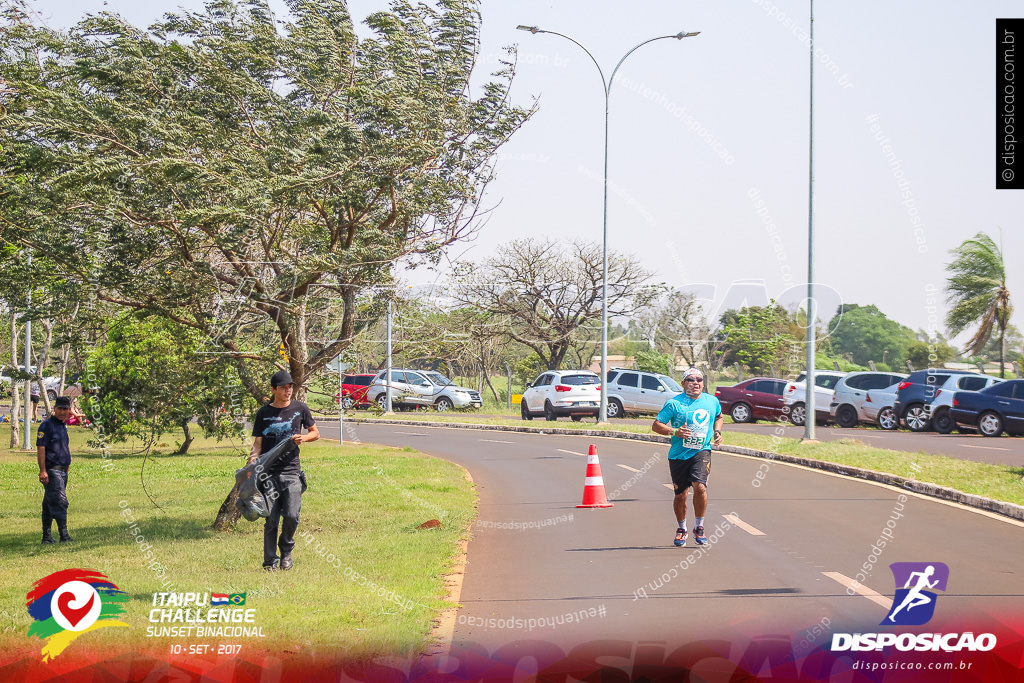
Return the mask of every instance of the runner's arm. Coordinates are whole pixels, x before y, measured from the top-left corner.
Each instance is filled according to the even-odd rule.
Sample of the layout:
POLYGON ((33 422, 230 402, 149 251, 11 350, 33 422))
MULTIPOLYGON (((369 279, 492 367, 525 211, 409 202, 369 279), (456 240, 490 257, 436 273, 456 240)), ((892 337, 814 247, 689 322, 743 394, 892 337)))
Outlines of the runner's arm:
POLYGON ((255 437, 253 443, 252 449, 248 459, 247 464, 252 464, 256 460, 260 453, 262 441, 262 437, 255 437))
POLYGON ((296 444, 315 441, 319 439, 320 435, 317 426, 314 424, 308 427, 306 435, 298 434, 294 437, 296 444))
POLYGON ((681 427, 677 429, 673 429, 670 425, 663 423, 656 419, 652 425, 652 431, 658 434, 668 436, 677 436, 683 438, 689 435, 689 430, 685 427, 681 427))

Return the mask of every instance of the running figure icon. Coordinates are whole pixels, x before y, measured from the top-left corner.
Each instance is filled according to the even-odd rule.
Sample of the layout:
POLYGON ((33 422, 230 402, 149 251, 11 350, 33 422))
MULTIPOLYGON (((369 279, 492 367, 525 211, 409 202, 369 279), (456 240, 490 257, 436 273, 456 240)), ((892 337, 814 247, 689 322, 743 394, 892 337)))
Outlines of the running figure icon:
POLYGON ((926 588, 933 588, 939 583, 939 579, 928 581, 935 572, 935 567, 929 564, 923 572, 912 572, 903 587, 909 590, 901 604, 888 615, 891 622, 896 623, 895 616, 905 608, 908 612, 915 607, 927 604, 932 602, 932 598, 922 592, 926 588), (911 583, 915 582, 915 576, 917 581, 912 588, 911 583))

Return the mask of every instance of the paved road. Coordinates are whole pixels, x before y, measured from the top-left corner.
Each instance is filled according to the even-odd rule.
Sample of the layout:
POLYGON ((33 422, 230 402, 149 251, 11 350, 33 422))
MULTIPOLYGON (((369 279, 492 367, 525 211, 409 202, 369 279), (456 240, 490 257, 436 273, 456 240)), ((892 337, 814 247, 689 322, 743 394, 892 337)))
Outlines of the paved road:
MULTIPOLYGON (((894 587, 888 564, 895 561, 944 562, 950 567, 950 582, 942 601, 946 616, 960 619, 960 629, 983 632, 994 616, 1024 612, 1024 588, 1019 549, 1024 537, 1024 525, 912 495, 902 499, 898 489, 737 455, 715 454, 710 487, 712 500, 705 528, 720 539, 704 552, 670 545, 674 528, 664 446, 619 440, 406 426, 358 424, 353 429, 360 441, 411 447, 461 464, 471 472, 480 494, 479 514, 471 541, 453 652, 553 646, 563 652, 605 639, 640 649, 649 641, 664 649, 716 636, 780 634, 787 638, 807 632, 808 649, 830 638, 811 630, 826 623, 830 631, 874 631, 888 609, 894 587), (587 446, 598 444, 606 488, 614 509, 580 510, 587 446), (846 591, 857 572, 873 598, 846 591), (872 547, 884 532, 892 535, 887 547, 876 553, 872 547)), ((336 436, 336 428, 323 424, 322 433, 336 436)))

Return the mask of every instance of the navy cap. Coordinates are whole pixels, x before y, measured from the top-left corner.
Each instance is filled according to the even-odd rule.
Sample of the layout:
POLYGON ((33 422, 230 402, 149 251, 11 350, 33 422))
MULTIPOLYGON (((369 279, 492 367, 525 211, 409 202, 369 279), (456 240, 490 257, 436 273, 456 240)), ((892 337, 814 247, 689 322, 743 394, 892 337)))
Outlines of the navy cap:
POLYGON ((289 384, 293 384, 293 380, 289 372, 284 370, 280 370, 273 375, 270 382, 272 388, 289 384))
POLYGON ((60 396, 55 399, 54 404, 54 408, 71 408, 71 401, 69 397, 65 396, 60 396))

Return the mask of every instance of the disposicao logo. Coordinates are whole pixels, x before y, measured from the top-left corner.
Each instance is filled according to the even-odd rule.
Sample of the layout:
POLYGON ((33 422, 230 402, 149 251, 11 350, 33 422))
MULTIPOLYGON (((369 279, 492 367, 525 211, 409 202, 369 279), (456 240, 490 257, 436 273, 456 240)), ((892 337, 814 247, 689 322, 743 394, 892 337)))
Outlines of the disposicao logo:
MULTIPOLYGON (((923 625, 933 618, 938 595, 932 590, 946 591, 950 571, 946 564, 938 562, 898 562, 890 565, 896 588, 892 605, 880 626, 904 626, 923 625)), ((997 644, 996 636, 988 632, 975 636, 973 632, 955 633, 833 633, 831 651, 882 651, 889 647, 894 647, 899 651, 938 652, 991 651, 997 644)))
POLYGON ((127 623, 116 618, 125 611, 122 603, 128 600, 128 595, 118 589, 105 575, 90 569, 67 569, 52 574, 37 581, 27 595, 26 606, 29 614, 34 620, 28 631, 28 636, 35 636, 47 641, 41 651, 43 662, 51 660, 58 656, 79 636, 87 632, 110 626, 128 627, 127 623))
POLYGON ((938 562, 899 562, 889 565, 894 577, 896 588, 894 600, 889 612, 880 625, 923 625, 933 618, 937 598, 937 594, 928 589, 946 590, 950 571, 946 564, 938 562))

